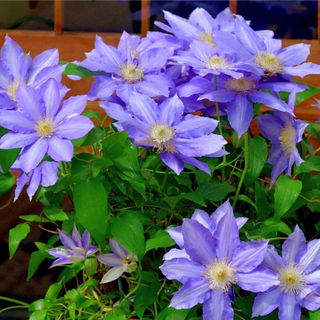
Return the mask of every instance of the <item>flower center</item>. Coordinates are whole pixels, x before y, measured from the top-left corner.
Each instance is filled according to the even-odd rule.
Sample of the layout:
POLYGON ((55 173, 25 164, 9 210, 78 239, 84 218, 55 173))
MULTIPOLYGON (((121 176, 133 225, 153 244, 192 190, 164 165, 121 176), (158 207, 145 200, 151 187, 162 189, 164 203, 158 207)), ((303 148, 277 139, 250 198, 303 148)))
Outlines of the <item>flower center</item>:
POLYGON ((205 64, 206 67, 210 69, 215 69, 213 70, 227 68, 228 65, 225 59, 221 57, 217 56, 212 56, 205 64))
POLYGON ((200 41, 209 43, 210 44, 214 47, 216 47, 216 45, 213 39, 211 34, 207 32, 204 32, 200 34, 199 39, 200 41))
POLYGON ((49 119, 43 119, 39 121, 36 126, 36 132, 37 132, 39 136, 43 137, 47 137, 46 138, 51 136, 54 130, 54 123, 49 119))
POLYGON ((220 289, 226 291, 234 284, 236 283, 236 269, 231 267, 229 263, 227 261, 223 260, 217 260, 210 264, 207 268, 205 272, 205 276, 209 282, 209 286, 211 290, 220 289))
POLYGON ((256 87, 255 83, 250 79, 245 77, 243 77, 239 79, 234 79, 232 78, 227 81, 225 85, 226 88, 230 90, 234 91, 238 93, 246 93, 252 90, 256 87))
POLYGON ((281 62, 279 58, 274 54, 264 51, 260 51, 257 56, 256 59, 257 64, 268 73, 280 73, 283 71, 283 67, 281 62))
POLYGON ((281 130, 279 138, 280 143, 282 148, 285 153, 285 154, 290 155, 294 152, 294 148, 295 144, 294 145, 294 140, 296 133, 295 129, 289 124, 281 130))
POLYGON ((7 93, 9 97, 13 100, 16 100, 16 96, 18 88, 20 84, 18 81, 16 81, 12 83, 7 87, 7 93))
POLYGON ((279 272, 280 283, 280 287, 283 292, 288 293, 298 294, 302 291, 304 287, 306 282, 304 272, 301 266, 292 264, 284 267, 279 272))
POLYGON ((120 69, 121 77, 126 81, 130 83, 134 83, 141 80, 142 79, 144 75, 144 71, 143 68, 137 66, 131 62, 128 62, 128 63, 121 66, 120 69))
POLYGON ((161 152, 165 151, 170 152, 175 152, 174 146, 173 146, 171 142, 175 137, 174 128, 170 127, 165 124, 160 124, 156 123, 151 126, 149 130, 149 137, 153 146, 159 150, 161 152))

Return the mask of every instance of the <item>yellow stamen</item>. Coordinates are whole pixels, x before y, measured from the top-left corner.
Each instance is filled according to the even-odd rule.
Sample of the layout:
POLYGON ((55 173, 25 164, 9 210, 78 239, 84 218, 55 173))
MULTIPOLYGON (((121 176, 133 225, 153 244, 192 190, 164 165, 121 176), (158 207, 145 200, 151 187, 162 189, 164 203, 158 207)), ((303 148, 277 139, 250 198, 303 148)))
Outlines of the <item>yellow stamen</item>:
POLYGON ((306 282, 305 277, 303 270, 300 266, 292 264, 285 267, 280 270, 279 272, 280 288, 281 288, 283 292, 288 293, 298 294, 302 291, 304 287, 306 282))
POLYGON ((236 269, 230 266, 230 265, 227 261, 223 260, 217 260, 210 264, 207 268, 205 274, 205 276, 209 282, 209 286, 212 290, 219 289, 226 291, 234 284, 236 283, 236 269))
POLYGON ((245 77, 243 77, 239 79, 233 79, 235 78, 230 79, 226 82, 225 87, 230 90, 234 91, 238 93, 246 93, 252 90, 256 87, 255 83, 250 79, 245 77))
POLYGON ((264 51, 260 51, 257 56, 256 59, 257 64, 268 73, 272 73, 273 74, 282 72, 284 68, 279 58, 275 54, 264 51))
POLYGON ((174 146, 172 145, 172 141, 175 137, 174 128, 170 127, 165 124, 161 124, 155 123, 149 129, 149 137, 153 146, 159 150, 161 152, 165 151, 168 152, 175 152, 174 146))
POLYGON ((18 81, 16 81, 12 83, 7 87, 7 93, 9 97, 13 100, 16 100, 16 96, 18 88, 20 84, 18 81))
POLYGON ((54 123, 49 119, 43 119, 39 121, 36 126, 36 132, 37 132, 39 136, 44 137, 50 137, 52 134, 54 130, 54 123))
POLYGON ((216 47, 216 45, 213 39, 211 34, 206 32, 204 32, 200 34, 199 39, 200 41, 209 43, 210 44, 214 47, 216 47))
POLYGON ((211 58, 206 61, 205 66, 210 69, 215 69, 213 70, 227 68, 228 66, 228 65, 225 59, 221 57, 217 56, 212 56, 211 58))
POLYGON ((126 81, 130 83, 134 83, 141 80, 142 79, 144 75, 144 71, 143 68, 137 66, 131 62, 130 62, 126 64, 125 64, 120 67, 120 73, 122 78, 126 81))
POLYGON ((295 142, 294 144, 294 139, 296 134, 296 130, 289 124, 288 124, 281 130, 279 138, 280 144, 285 154, 290 155, 294 152, 295 142))

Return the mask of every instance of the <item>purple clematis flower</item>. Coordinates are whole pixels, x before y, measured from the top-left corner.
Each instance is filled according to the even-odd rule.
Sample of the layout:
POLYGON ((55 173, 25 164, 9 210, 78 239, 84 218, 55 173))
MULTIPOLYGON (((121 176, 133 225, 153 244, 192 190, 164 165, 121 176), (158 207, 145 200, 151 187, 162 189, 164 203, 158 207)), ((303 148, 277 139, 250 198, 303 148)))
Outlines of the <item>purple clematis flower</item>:
MULTIPOLYGON (((38 88, 49 79, 53 78, 60 82, 66 65, 59 65, 59 55, 57 49, 50 49, 45 51, 38 55, 32 60, 29 54, 25 54, 19 45, 7 35, 0 52, 0 109, 16 109, 16 97, 17 91, 20 86, 27 85, 34 88, 38 88)), ((67 92, 66 87, 59 83, 59 88, 63 94, 67 92)))
POLYGON ((273 165, 271 176, 272 183, 274 183, 278 177, 282 172, 286 172, 286 174, 291 175, 291 169, 294 162, 298 166, 303 162, 295 145, 302 140, 303 133, 308 124, 300 120, 294 119, 290 114, 277 111, 272 115, 268 114, 258 117, 258 123, 261 134, 272 142, 272 146, 268 162, 273 165))
POLYGON ((195 157, 207 156, 211 157, 220 156, 223 154, 222 146, 227 144, 223 137, 212 133, 218 124, 216 120, 198 116, 191 115, 183 116, 184 110, 184 106, 181 100, 176 96, 166 99, 159 105, 149 97, 134 93, 131 98, 126 110, 119 105, 107 105, 104 107, 108 114, 114 119, 119 120, 116 124, 119 130, 125 130, 136 145, 144 147, 150 147, 158 150, 161 160, 174 171, 178 174, 184 169, 184 162, 188 163, 210 174, 210 170, 207 164, 199 161, 195 157))
POLYGON ((95 45, 95 49, 86 54, 87 58, 78 64, 93 71, 99 71, 106 74, 97 76, 95 81, 88 95, 90 99, 100 99, 105 100, 115 92, 123 101, 127 102, 132 92, 138 92, 152 97, 159 96, 168 96, 171 82, 162 71, 166 64, 168 57, 174 53, 167 48, 159 47, 147 39, 142 40, 136 36, 132 36, 124 32, 122 35, 117 49, 104 43, 102 39, 97 35, 95 45))
POLYGON ((97 247, 90 244, 90 236, 89 231, 85 230, 81 237, 75 225, 71 236, 60 230, 59 231, 60 242, 61 241, 65 248, 55 248, 47 250, 49 254, 57 258, 50 267, 52 267, 60 265, 71 264, 75 262, 81 261, 94 254, 98 251, 97 247))
POLYGON ((87 96, 77 96, 69 98, 60 106, 62 98, 60 95, 59 86, 55 79, 50 79, 38 90, 25 86, 19 88, 17 94, 17 100, 20 110, 4 110, 0 111, 0 124, 11 131, 4 135, 0 140, 0 149, 22 148, 19 158, 21 169, 27 173, 36 168, 47 153, 54 161, 71 161, 73 154, 73 146, 70 140, 79 138, 87 134, 93 128, 93 124, 87 117, 79 115, 86 107, 87 100, 87 96))
POLYGON ((213 234, 205 227, 194 219, 185 219, 182 226, 182 232, 185 250, 190 258, 177 258, 168 260, 161 266, 161 270, 166 277, 171 280, 176 279, 184 285, 172 298, 170 306, 177 309, 188 309, 198 304, 203 304, 203 320, 229 320, 233 319, 233 309, 231 303, 232 287, 236 284, 245 290, 255 292, 263 292, 280 282, 267 270, 259 267, 263 260, 267 249, 267 241, 261 241, 241 242, 239 238, 239 231, 236 220, 231 212, 227 212, 219 221, 213 234))
POLYGON ((281 40, 275 39, 268 37, 263 37, 258 33, 253 30, 241 16, 236 16, 235 32, 239 40, 252 56, 252 64, 260 68, 262 74, 269 76, 280 74, 280 75, 288 77, 295 76, 303 77, 307 75, 320 73, 320 66, 310 62, 305 63, 306 60, 310 52, 310 45, 302 44, 297 44, 282 48, 282 44, 281 40))
POLYGON ((278 284, 271 287, 268 291, 258 294, 254 301, 253 310, 253 317, 267 315, 277 308, 279 308, 279 312, 278 316, 280 320, 299 320, 301 317, 301 307, 313 311, 320 309, 320 296, 319 292, 320 274, 320 240, 313 240, 307 243, 304 235, 300 228, 296 226, 294 231, 283 244, 282 249, 282 257, 279 256, 275 248, 271 245, 268 249, 263 265, 268 268, 274 278, 273 283, 277 278, 278 284))
POLYGON ((46 187, 52 186, 57 182, 58 178, 58 162, 53 162, 45 161, 41 163, 38 167, 34 168, 28 175, 18 168, 20 167, 17 160, 11 169, 17 169, 22 172, 18 178, 17 177, 16 185, 14 201, 16 201, 20 195, 25 185, 28 184, 27 191, 30 201, 36 192, 40 185, 46 187))
MULTIPOLYGON (((233 214, 233 209, 230 204, 229 199, 221 205, 209 216, 208 213, 202 210, 198 209, 195 210, 190 220, 195 220, 210 231, 213 236, 220 220, 225 214, 229 213, 233 214)), ((190 259, 186 252, 184 248, 184 243, 182 231, 182 226, 171 228, 167 230, 170 236, 176 243, 180 249, 173 248, 167 252, 164 256, 164 260, 169 260, 175 258, 181 258, 181 257, 190 259)), ((236 218, 236 222, 239 230, 241 229, 244 224, 249 220, 243 217, 239 217, 241 218, 236 218)))
POLYGON ((110 238, 109 245, 113 253, 102 254, 97 256, 98 261, 108 266, 113 267, 102 277, 101 283, 107 283, 115 280, 119 278, 122 274, 126 272, 130 273, 136 270, 138 258, 134 254, 130 253, 115 240, 110 238))
POLYGON ((306 86, 288 82, 267 82, 262 80, 260 76, 252 75, 245 75, 238 79, 229 77, 219 77, 217 90, 213 90, 213 81, 211 82, 205 78, 195 77, 190 82, 185 84, 180 90, 185 95, 197 91, 202 92, 211 85, 211 90, 204 94, 200 95, 199 100, 207 99, 214 102, 225 103, 227 110, 227 116, 231 126, 241 137, 248 129, 253 117, 253 103, 261 103, 279 111, 286 112, 293 114, 293 105, 285 103, 277 94, 282 91, 290 92, 291 90, 302 91, 306 89, 306 86), (272 92, 264 91, 266 90, 272 90, 272 92), (207 82, 206 86, 203 82, 207 82))

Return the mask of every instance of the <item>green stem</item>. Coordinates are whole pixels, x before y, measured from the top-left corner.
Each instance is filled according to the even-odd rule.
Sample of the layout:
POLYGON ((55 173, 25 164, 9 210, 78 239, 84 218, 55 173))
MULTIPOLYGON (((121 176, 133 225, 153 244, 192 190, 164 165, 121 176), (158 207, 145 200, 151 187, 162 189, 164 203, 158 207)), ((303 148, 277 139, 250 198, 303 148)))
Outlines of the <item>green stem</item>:
POLYGON ((236 191, 235 200, 233 204, 233 208, 235 208, 242 185, 244 181, 244 179, 248 169, 248 159, 249 155, 248 151, 248 134, 247 132, 244 136, 244 168, 236 191))
POLYGON ((9 310, 18 309, 28 309, 28 306, 18 305, 20 306, 12 306, 4 308, 0 310, 0 313, 2 313, 9 310))
POLYGON ((22 301, 17 300, 15 299, 2 296, 0 296, 0 300, 2 300, 14 303, 22 306, 29 307, 29 304, 22 301))
POLYGON ((124 298, 124 299, 128 300, 128 298, 134 294, 139 288, 141 284, 142 280, 141 271, 142 273, 141 265, 139 264, 138 270, 138 274, 139 276, 137 284, 124 298))

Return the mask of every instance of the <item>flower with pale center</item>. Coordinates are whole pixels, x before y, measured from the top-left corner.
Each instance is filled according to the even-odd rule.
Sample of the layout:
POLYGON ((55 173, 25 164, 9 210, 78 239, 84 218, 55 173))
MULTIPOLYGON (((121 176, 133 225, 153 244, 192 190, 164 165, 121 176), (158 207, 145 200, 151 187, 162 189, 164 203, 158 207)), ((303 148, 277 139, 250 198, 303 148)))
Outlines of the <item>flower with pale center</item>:
POLYGON ((216 45, 213 39, 211 34, 207 32, 204 32, 200 34, 199 39, 200 41, 205 42, 210 44, 214 47, 216 47, 216 45))
POLYGON ((256 63, 263 69, 267 72, 272 74, 279 73, 283 72, 284 68, 278 56, 275 55, 275 54, 264 51, 260 51, 256 57, 256 63))
POLYGON ((7 93, 9 97, 13 100, 16 100, 17 91, 20 84, 18 81, 16 81, 12 83, 7 87, 7 93))
POLYGON ((228 66, 227 61, 222 57, 220 57, 216 55, 210 58, 205 62, 205 66, 210 69, 216 70, 219 69, 223 69, 228 68, 228 66))
POLYGON ((144 76, 144 72, 143 68, 137 66, 133 63, 131 62, 127 62, 129 63, 123 64, 120 68, 120 72, 121 76, 126 82, 133 83, 140 81, 143 77, 144 76))
POLYGON ((54 124, 52 120, 48 119, 43 119, 39 121, 36 126, 36 131, 40 137, 44 137, 47 138, 51 136, 54 130, 54 124))
POLYGON ((295 148, 294 139, 296 135, 296 130, 289 124, 287 124, 281 131, 280 133, 279 140, 282 148, 285 154, 290 155, 294 152, 294 146, 295 148))
POLYGON ((172 141, 175 137, 175 133, 173 128, 165 124, 154 123, 149 129, 149 138, 151 141, 152 145, 156 148, 161 152, 175 152, 174 146, 172 145, 172 141))
POLYGON ((209 287, 213 290, 217 289, 221 289, 227 292, 230 287, 234 284, 236 283, 236 269, 230 266, 230 264, 225 260, 219 260, 212 262, 207 268, 205 274, 205 276, 209 282, 209 287))
POLYGON ((303 269, 300 265, 291 264, 289 265, 284 267, 280 269, 279 273, 280 285, 281 290, 285 293, 294 294, 298 294, 304 289, 306 282, 306 281, 303 269))
POLYGON ((237 93, 246 93, 256 88, 256 86, 254 82, 249 78, 245 77, 241 77, 243 78, 236 79, 232 78, 227 81, 225 85, 226 88, 237 93))

